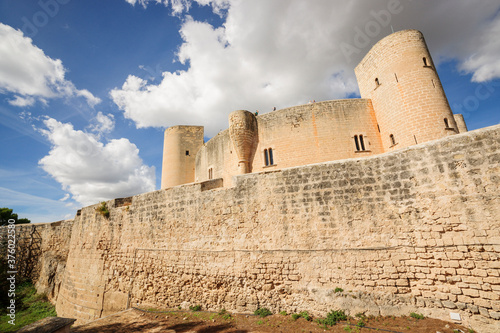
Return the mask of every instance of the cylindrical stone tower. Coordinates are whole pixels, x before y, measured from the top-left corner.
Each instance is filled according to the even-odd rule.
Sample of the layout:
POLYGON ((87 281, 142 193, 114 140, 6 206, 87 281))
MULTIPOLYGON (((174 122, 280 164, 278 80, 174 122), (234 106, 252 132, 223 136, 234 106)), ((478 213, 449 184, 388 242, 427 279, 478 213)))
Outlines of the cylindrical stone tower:
POLYGON ((355 70, 362 98, 371 99, 373 104, 382 140, 384 151, 389 151, 432 140, 458 133, 457 125, 422 33, 416 30, 405 30, 391 34, 374 45, 355 70))
POLYGON ((463 133, 468 132, 468 129, 465 122, 464 118, 462 114, 454 114, 454 118, 457 125, 457 127, 459 131, 459 133, 463 133))
POLYGON ((238 157, 238 170, 239 174, 243 174, 251 172, 251 162, 254 156, 258 141, 258 131, 257 120, 254 114, 248 111, 242 110, 232 112, 229 116, 229 129, 230 137, 238 157))
POLYGON ((201 126, 173 126, 166 129, 164 135, 164 143, 161 187, 162 189, 178 185, 194 182, 195 176, 195 164, 196 154, 204 143, 204 128, 201 126))

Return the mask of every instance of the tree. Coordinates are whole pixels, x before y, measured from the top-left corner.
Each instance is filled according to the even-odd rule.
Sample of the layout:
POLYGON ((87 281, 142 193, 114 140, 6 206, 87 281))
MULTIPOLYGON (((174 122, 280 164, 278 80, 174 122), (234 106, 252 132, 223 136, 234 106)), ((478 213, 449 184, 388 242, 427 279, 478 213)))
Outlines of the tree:
POLYGON ((0 225, 7 225, 9 219, 13 219, 15 220, 15 224, 24 224, 31 223, 30 219, 24 218, 18 218, 18 214, 13 213, 13 209, 5 208, 0 208, 0 225))

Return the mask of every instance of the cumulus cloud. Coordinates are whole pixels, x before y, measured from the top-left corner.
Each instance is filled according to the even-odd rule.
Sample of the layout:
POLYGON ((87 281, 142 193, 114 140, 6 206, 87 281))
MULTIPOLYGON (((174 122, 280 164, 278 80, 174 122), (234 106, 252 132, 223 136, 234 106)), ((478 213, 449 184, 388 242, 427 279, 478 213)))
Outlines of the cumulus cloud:
POLYGON ((485 30, 479 41, 476 52, 463 62, 461 68, 468 73, 473 73, 472 81, 477 82, 481 82, 488 81, 493 79, 500 78, 500 14, 498 14, 488 27, 485 30))
POLYGON ((114 116, 111 114, 105 115, 101 112, 98 112, 98 113, 93 121, 92 119, 92 123, 89 127, 90 131, 95 133, 96 134, 98 138, 103 134, 109 133, 110 132, 114 129, 115 123, 114 116))
POLYGON ((65 69, 60 59, 55 60, 49 57, 39 48, 35 46, 30 38, 24 36, 22 31, 14 29, 7 25, 0 23, 0 93, 10 92, 16 96, 8 102, 12 105, 21 107, 28 106, 32 106, 36 100, 46 103, 47 99, 55 98, 80 96, 86 99, 89 105, 94 106, 100 102, 100 99, 94 96, 87 90, 80 90, 75 87, 73 83, 65 79, 65 69))
MULTIPOLYGON (((125 138, 112 140, 105 144, 97 140, 95 136, 73 128, 71 123, 62 123, 52 118, 48 118, 43 121, 46 128, 40 131, 48 138, 52 145, 50 152, 39 161, 39 165, 56 180, 63 185, 63 189, 71 193, 72 197, 83 205, 89 205, 104 200, 147 192, 155 189, 155 168, 144 165, 139 155, 139 150, 135 145, 125 138)), ((110 118, 101 114, 101 119, 108 119, 100 123, 106 123, 110 118)))
MULTIPOLYGON (((500 61, 498 47, 498 19, 492 21, 491 15, 500 9, 500 3, 496 0, 472 1, 464 0, 422 1, 401 0, 345 1, 320 0, 312 1, 290 0, 256 0, 252 1, 224 0, 196 0, 178 2, 156 1, 171 6, 173 14, 183 14, 183 23, 179 32, 183 39, 176 60, 188 66, 186 70, 174 72, 164 72, 160 83, 155 83, 130 75, 121 87, 111 90, 111 97, 127 118, 132 119, 138 127, 183 125, 204 125, 208 136, 212 136, 227 125, 227 114, 238 109, 268 111, 275 107, 283 107, 304 103, 311 99, 323 100, 347 97, 358 93, 353 68, 376 42, 391 33, 391 26, 394 30, 415 29, 423 31, 436 64, 443 60, 455 59, 473 74, 476 81, 500 77, 500 61), (225 23, 219 27, 192 19, 187 12, 194 1, 201 5, 210 5, 216 14, 224 10, 225 23), (351 45, 354 52, 345 52, 344 45, 351 45)), ((126 0, 146 6, 150 0, 126 0)))

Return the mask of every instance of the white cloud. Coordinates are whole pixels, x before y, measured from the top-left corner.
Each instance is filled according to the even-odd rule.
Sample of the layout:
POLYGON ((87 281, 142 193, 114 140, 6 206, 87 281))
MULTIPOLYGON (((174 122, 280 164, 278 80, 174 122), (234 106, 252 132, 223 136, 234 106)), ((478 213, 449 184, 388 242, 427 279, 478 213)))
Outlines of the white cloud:
POLYGON ((35 46, 30 38, 24 36, 20 30, 16 30, 7 25, 0 23, 0 93, 9 92, 15 94, 15 98, 9 101, 11 105, 23 107, 33 105, 37 99, 45 104, 47 99, 65 97, 70 97, 79 96, 84 97, 89 105, 93 106, 100 102, 100 99, 94 96, 87 90, 78 90, 73 83, 65 79, 65 73, 66 71, 60 59, 55 60, 49 57, 39 48, 35 46))
MULTIPOLYGON (((456 59, 474 74, 474 80, 480 81, 500 77, 500 60, 498 49, 498 23, 493 22, 487 33, 483 35, 492 14, 499 10, 500 4, 497 0, 471 1, 467 0, 417 1, 403 0, 343 1, 321 0, 312 1, 290 0, 255 0, 251 1, 227 0, 194 0, 201 5, 211 5, 215 14, 226 8, 223 27, 215 27, 205 22, 196 21, 186 14, 190 6, 185 0, 172 8, 173 14, 185 13, 180 33, 183 40, 176 59, 189 67, 186 71, 164 72, 162 81, 156 85, 131 74, 121 87, 111 90, 111 97, 128 118, 133 120, 137 127, 184 125, 204 125, 208 136, 213 136, 219 129, 227 127, 227 114, 238 109, 268 111, 275 107, 283 107, 304 103, 311 99, 324 100, 346 97, 358 91, 353 70, 372 45, 390 33, 392 26, 395 30, 416 29, 423 31, 436 64, 445 59, 456 59), (354 45, 359 31, 365 34, 370 29, 365 45, 358 46, 357 51, 348 57, 342 52, 341 45, 349 44, 354 45)), ((146 6, 150 1, 142 0, 141 5, 146 6)), ((169 1, 156 1, 168 5, 169 1)))
POLYGON ((64 197, 58 200, 61 201, 65 201, 69 199, 70 198, 70 194, 68 193, 66 193, 64 197))
POLYGON ((498 78, 500 78, 500 13, 496 17, 487 28, 479 40, 479 44, 477 47, 477 51, 462 64, 461 68, 469 73, 473 73, 472 80, 476 82, 482 82, 498 78))
MULTIPOLYGON (((52 147, 48 155, 42 158, 39 162, 40 166, 63 186, 63 189, 71 193, 72 197, 83 205, 89 205, 104 200, 132 195, 155 190, 155 168, 144 165, 140 157, 138 148, 126 139, 111 140, 106 144, 98 141, 94 135, 75 129, 68 123, 62 123, 52 118, 48 118, 43 122, 47 128, 40 131, 51 141, 52 147)), ((108 118, 101 114, 101 119, 108 118)))
POLYGON ((95 119, 92 122, 94 123, 89 126, 90 131, 94 132, 97 136, 98 138, 103 134, 105 134, 111 132, 114 128, 115 124, 114 117, 112 114, 105 115, 101 112, 98 112, 95 119))
POLYGON ((15 96, 14 99, 10 100, 9 99, 9 104, 20 107, 32 106, 35 102, 35 99, 32 97, 27 97, 15 96))

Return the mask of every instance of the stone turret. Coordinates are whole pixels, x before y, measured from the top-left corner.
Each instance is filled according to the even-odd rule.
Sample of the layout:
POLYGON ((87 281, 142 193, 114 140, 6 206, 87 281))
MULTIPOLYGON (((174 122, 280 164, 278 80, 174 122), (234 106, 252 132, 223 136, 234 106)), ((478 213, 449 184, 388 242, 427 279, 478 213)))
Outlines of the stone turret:
POLYGON ((195 161, 197 153, 204 142, 204 128, 201 126, 172 126, 165 130, 164 139, 164 147, 162 169, 162 176, 161 187, 162 189, 187 183, 194 182, 195 168, 195 161))
POLYGON ((383 146, 385 151, 393 150, 459 133, 457 125, 422 33, 416 30, 405 30, 397 32, 386 37, 377 43, 373 47, 355 69, 356 76, 358 80, 361 97, 371 99, 378 123, 383 146))
POLYGON ((257 120, 254 114, 248 111, 242 110, 232 112, 229 116, 229 129, 230 137, 237 155, 238 157, 238 174, 251 173, 251 162, 254 156, 258 141, 258 131, 257 120))

